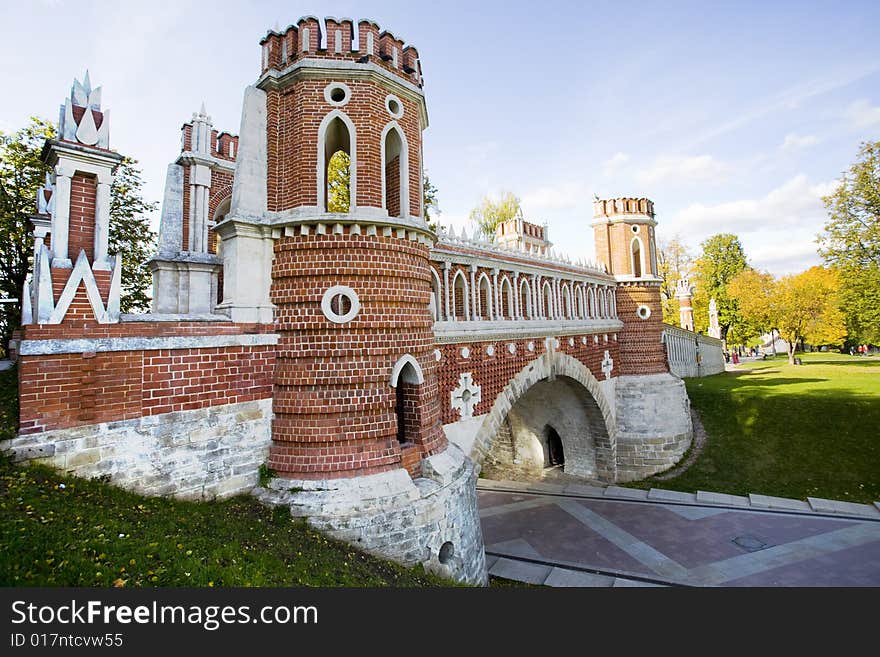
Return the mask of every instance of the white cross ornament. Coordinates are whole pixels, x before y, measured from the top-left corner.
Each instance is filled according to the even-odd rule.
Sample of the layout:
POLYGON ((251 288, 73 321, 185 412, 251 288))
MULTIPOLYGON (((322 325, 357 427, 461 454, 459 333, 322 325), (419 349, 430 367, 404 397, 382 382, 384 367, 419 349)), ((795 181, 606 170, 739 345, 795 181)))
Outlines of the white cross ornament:
POLYGON ((609 350, 605 350, 604 355, 603 361, 601 363, 601 371, 605 374, 606 380, 610 378, 611 373, 613 369, 613 359, 611 358, 609 350))
POLYGON ((481 402, 481 386, 474 384, 472 377, 472 373, 460 373, 459 386, 451 392, 451 407, 459 411, 462 419, 468 419, 472 417, 474 409, 481 402))

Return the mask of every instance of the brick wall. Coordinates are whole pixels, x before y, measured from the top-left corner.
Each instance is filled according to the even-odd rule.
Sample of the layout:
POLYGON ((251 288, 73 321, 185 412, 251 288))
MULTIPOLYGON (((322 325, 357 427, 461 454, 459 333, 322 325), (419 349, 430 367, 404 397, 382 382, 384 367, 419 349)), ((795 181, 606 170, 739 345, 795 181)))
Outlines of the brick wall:
POLYGON ((88 261, 92 264, 94 255, 95 221, 97 186, 97 178, 93 175, 77 172, 71 179, 71 186, 68 253, 71 260, 76 261, 81 250, 85 250, 88 261))
POLYGON ((659 287, 626 284, 619 286, 617 293, 618 316, 624 323, 624 328, 620 334, 621 374, 630 375, 665 373, 669 371, 662 339, 663 326, 662 319, 662 305, 660 297, 659 287), (651 311, 649 319, 641 319, 637 314, 638 306, 647 306, 651 311))
MULTIPOLYGON (((46 355, 24 355, 19 358, 20 432, 25 434, 221 405, 264 399, 271 396, 275 353, 275 346, 231 346, 210 348, 144 350, 46 355)), ((24 327, 24 340, 114 337, 160 337, 229 334, 240 334, 244 327, 229 324, 223 327, 160 323, 97 325, 84 322, 78 325, 24 327)))
MULTIPOLYGON (((317 180, 318 133, 321 122, 335 108, 326 102, 323 92, 330 80, 299 80, 283 90, 268 90, 267 96, 268 210, 280 211, 297 207, 318 205, 317 180)), ((355 127, 357 146, 357 205, 382 208, 382 186, 381 136, 384 128, 392 119, 385 108, 385 100, 389 90, 373 82, 340 76, 336 79, 351 87, 351 100, 339 109, 350 118, 355 127)), ((404 116, 397 120, 404 132, 408 145, 410 214, 420 217, 421 207, 419 171, 421 128, 418 104, 403 97, 404 116)))
MULTIPOLYGON (((497 397, 512 379, 531 362, 545 352, 543 338, 530 338, 503 341, 445 344, 438 347, 441 354, 438 371, 439 390, 443 425, 461 420, 459 411, 451 407, 451 392, 458 388, 461 373, 471 372, 475 384, 481 386, 481 401, 474 409, 474 416, 489 413, 497 397), (510 353, 509 344, 515 345, 515 353, 510 353), (490 356, 487 349, 491 345, 495 352, 490 356), (468 348, 468 358, 464 357, 461 351, 468 348), (528 350, 529 342, 533 344, 534 350, 528 350)), ((576 358, 587 367, 598 380, 606 380, 600 366, 607 349, 614 363, 613 376, 619 375, 619 342, 614 340, 614 334, 598 334, 598 344, 595 340, 596 335, 561 336, 558 351, 576 358)))

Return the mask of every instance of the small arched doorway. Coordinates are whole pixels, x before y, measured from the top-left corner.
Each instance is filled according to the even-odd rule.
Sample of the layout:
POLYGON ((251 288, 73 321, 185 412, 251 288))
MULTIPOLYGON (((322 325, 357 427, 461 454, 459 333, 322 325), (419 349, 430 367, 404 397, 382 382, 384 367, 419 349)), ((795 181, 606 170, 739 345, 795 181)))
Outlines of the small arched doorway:
POLYGON ((545 466, 548 468, 563 467, 565 461, 562 440, 557 431, 552 426, 548 425, 545 430, 546 446, 545 466))

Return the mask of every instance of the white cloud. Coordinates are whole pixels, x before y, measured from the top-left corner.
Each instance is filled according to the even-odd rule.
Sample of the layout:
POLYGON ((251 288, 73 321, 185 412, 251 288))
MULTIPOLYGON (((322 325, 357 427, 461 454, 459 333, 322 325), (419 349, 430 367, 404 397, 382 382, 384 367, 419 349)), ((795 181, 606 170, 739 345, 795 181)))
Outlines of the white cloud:
POLYGON ((565 182, 554 185, 541 187, 522 195, 521 204, 526 216, 531 216, 539 211, 550 210, 570 209, 584 204, 585 199, 591 200, 591 196, 589 195, 583 182, 565 182))
POLYGON ((602 169, 604 175, 611 175, 626 165, 631 159, 628 154, 621 152, 617 152, 609 159, 603 162, 602 169))
POLYGON ((815 135, 799 135, 791 133, 786 136, 781 147, 784 150, 794 150, 811 146, 817 144, 819 140, 815 135))
POLYGON ((756 240, 747 240, 744 245, 751 265, 759 269, 769 271, 777 275, 783 275, 799 272, 820 263, 816 244, 808 240, 801 240, 791 241, 790 236, 783 233, 775 232, 762 233, 761 237, 764 242, 754 246, 756 240))
POLYGON ((869 101, 865 99, 861 99, 850 104, 846 110, 845 115, 846 117, 854 127, 861 129, 870 127, 880 123, 880 106, 872 106, 869 101))
POLYGON ((694 203, 675 215, 670 223, 678 225, 680 229, 698 229, 702 232, 721 230, 736 232, 747 232, 782 226, 799 226, 809 219, 824 218, 826 212, 820 198, 830 193, 835 188, 836 182, 819 183, 811 185, 804 174, 799 174, 771 191, 762 198, 736 200, 713 205, 694 203))
POLYGON ((716 181, 724 177, 728 169, 726 165, 710 155, 684 156, 677 155, 659 156, 650 167, 641 170, 635 175, 638 182, 643 184, 666 183, 687 183, 697 181, 716 181))

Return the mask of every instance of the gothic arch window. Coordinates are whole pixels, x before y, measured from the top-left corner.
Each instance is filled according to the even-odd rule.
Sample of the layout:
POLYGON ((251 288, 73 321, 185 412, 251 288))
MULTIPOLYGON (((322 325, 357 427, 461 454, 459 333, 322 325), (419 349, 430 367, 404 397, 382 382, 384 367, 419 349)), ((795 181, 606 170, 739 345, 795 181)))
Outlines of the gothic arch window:
POLYGON ((395 411, 397 422, 397 439, 399 444, 410 444, 418 442, 420 422, 420 387, 424 380, 423 372, 417 360, 409 354, 405 354, 397 362, 392 370, 391 385, 395 390, 395 411))
POLYGON ((519 292, 520 296, 520 312, 523 319, 533 319, 532 306, 532 298, 530 286, 526 278, 522 278, 520 284, 520 288, 519 292))
POLYGON ((549 319, 553 317, 554 312, 554 308, 551 284, 547 281, 545 281, 542 287, 542 304, 541 306, 544 319, 549 319))
POLYGON ((357 206, 357 160, 356 131, 353 123, 345 113, 338 109, 326 114, 319 128, 318 139, 317 202, 320 211, 324 212, 333 211, 348 212, 357 206), (345 176, 346 161, 348 170, 345 176))
POLYGON ((458 321, 467 321, 470 319, 468 287, 466 279, 461 270, 458 270, 454 276, 452 289, 453 293, 453 318, 458 321))
POLYGON ((500 299, 499 303, 500 307, 500 314, 499 319, 514 319, 514 303, 513 290, 509 278, 505 276, 502 279, 500 287, 500 299))
POLYGON ((583 285, 578 285, 576 290, 577 308, 577 319, 586 319, 587 315, 586 314, 584 291, 583 285))
POLYGON ((570 287, 568 283, 564 283, 561 289, 561 300, 563 307, 562 319, 573 319, 574 317, 572 310, 572 296, 570 287))
POLYGON ((382 196, 383 208, 387 210, 389 216, 405 218, 409 215, 409 175, 408 146, 404 132, 395 120, 386 125, 381 137, 382 179, 382 196))
POLYGON ((602 318, 608 318, 607 292, 606 288, 602 287, 600 293, 600 313, 602 318))
POLYGON ((489 278, 485 273, 481 273, 477 287, 477 314, 478 318, 490 320, 494 318, 494 314, 492 308, 492 287, 489 278))
POLYGON ((609 289, 609 293, 610 317, 615 318, 617 317, 616 300, 616 290, 612 289, 609 289))
POLYGON ((642 277, 644 269, 644 251, 640 237, 634 237, 631 242, 631 267, 632 275, 636 277, 642 277))
POLYGON ((443 318, 443 314, 441 302, 441 290, 442 288, 439 276, 434 268, 431 266, 432 284, 432 289, 430 303, 430 307, 434 321, 439 321, 443 318))
POLYGON ((594 319, 597 318, 597 310, 596 293, 595 286, 590 285, 588 289, 589 313, 589 317, 594 319))

